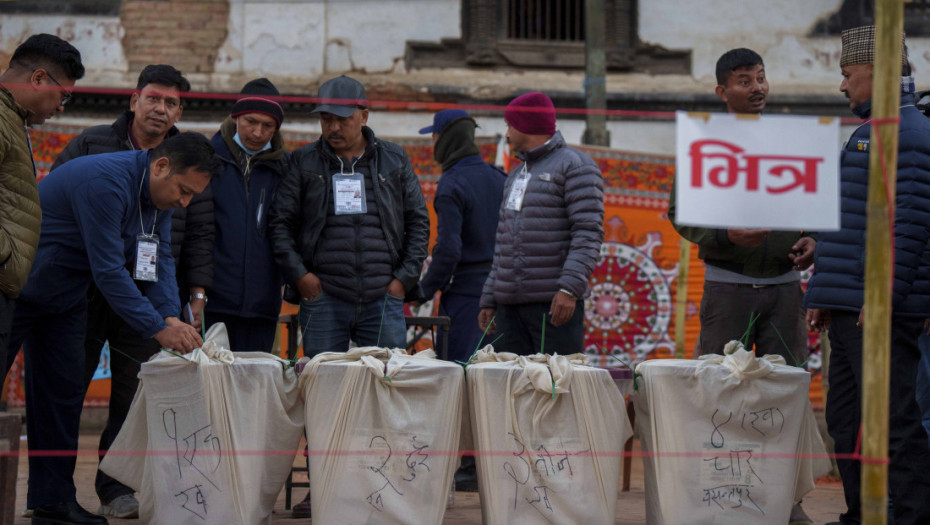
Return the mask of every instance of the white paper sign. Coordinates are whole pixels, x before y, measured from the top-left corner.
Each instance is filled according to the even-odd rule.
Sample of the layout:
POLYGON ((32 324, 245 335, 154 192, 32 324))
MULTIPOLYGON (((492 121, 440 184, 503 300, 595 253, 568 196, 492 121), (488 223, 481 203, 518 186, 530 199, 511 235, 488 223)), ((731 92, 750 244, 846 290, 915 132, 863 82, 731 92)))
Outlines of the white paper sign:
POLYGON ((783 230, 832 231, 840 228, 839 161, 840 152, 839 119, 801 116, 765 115, 753 119, 730 114, 695 114, 679 111, 676 118, 676 222, 683 225, 725 228, 766 228, 783 230))

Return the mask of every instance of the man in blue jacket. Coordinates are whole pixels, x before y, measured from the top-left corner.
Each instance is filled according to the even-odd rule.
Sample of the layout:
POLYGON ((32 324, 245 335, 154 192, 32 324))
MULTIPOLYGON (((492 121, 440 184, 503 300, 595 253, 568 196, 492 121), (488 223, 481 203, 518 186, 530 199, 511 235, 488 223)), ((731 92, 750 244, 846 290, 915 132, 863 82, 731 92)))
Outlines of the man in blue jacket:
POLYGON ((228 117, 211 140, 222 162, 224 173, 211 181, 216 225, 214 263, 214 285, 205 313, 207 327, 219 322, 225 323, 232 351, 272 351, 281 303, 282 279, 275 263, 268 228, 268 212, 285 169, 286 153, 280 127, 284 117, 278 91, 269 80, 261 78, 249 82, 244 86, 228 117))
MULTIPOLYGON (((53 171, 66 162, 81 156, 120 151, 153 149, 165 139, 180 132, 175 126, 182 114, 182 95, 190 91, 190 84, 180 72, 170 65, 148 65, 139 74, 136 89, 129 99, 130 109, 122 113, 113 123, 90 127, 68 143, 51 167, 53 171)), ((157 340, 138 336, 113 310, 103 295, 92 285, 89 292, 87 332, 85 336, 85 385, 89 387, 97 370, 103 345, 107 343, 110 349, 111 384, 107 422, 100 439, 101 458, 119 433, 137 389, 140 364, 159 351, 157 340)), ((190 304, 190 311, 178 312, 184 322, 194 318, 193 326, 199 330, 202 310, 206 300, 206 290, 212 283, 212 261, 214 232, 212 195, 208 189, 193 197, 188 207, 173 209, 171 215, 171 242, 182 305, 190 304)), ((98 470, 95 480, 95 489, 101 503, 97 514, 118 518, 138 518, 138 504, 132 489, 98 470)))
POLYGON ((477 323, 481 290, 490 270, 493 254, 498 212, 503 198, 503 188, 506 175, 500 170, 484 162, 474 141, 476 122, 464 110, 450 109, 435 113, 433 124, 420 130, 421 134, 432 133, 434 147, 433 157, 443 168, 434 199, 434 206, 437 216, 437 240, 432 252, 432 262, 419 284, 427 300, 441 289, 439 313, 450 317, 448 359, 455 361, 466 361, 475 350, 483 334, 477 323))
MULTIPOLYGON (((916 372, 919 360, 918 338, 930 305, 929 281, 922 280, 919 271, 930 234, 930 121, 915 108, 913 85, 905 53, 902 59, 902 86, 894 227, 894 265, 891 327, 891 352, 889 426, 889 488, 893 497, 894 521, 897 525, 930 524, 930 453, 915 398, 916 372)), ((809 283, 804 303, 808 310, 807 321, 811 330, 829 330, 831 349, 826 415, 827 424, 838 454, 849 454, 855 452, 861 423, 862 373, 862 316, 870 149, 870 125, 867 121, 854 131, 841 153, 841 231, 823 234, 817 244, 814 261, 815 273, 809 283)), ((875 30, 873 25, 846 30, 842 34, 841 72, 844 77, 839 89, 849 98, 851 110, 862 119, 870 118, 875 30)), ((860 464, 857 460, 837 459, 848 509, 839 519, 842 524, 860 523, 860 464)))
MULTIPOLYGON (((140 336, 154 339, 163 347, 186 353, 203 344, 197 331, 177 318, 180 307, 170 247, 171 208, 187 206, 193 195, 204 191, 215 168, 214 151, 204 136, 195 133, 180 133, 148 151, 132 151, 80 157, 53 171, 38 185, 42 210, 42 232, 35 261, 15 312, 10 348, 18 348, 25 341, 25 384, 29 451, 77 451, 78 431, 84 391, 84 335, 86 328, 88 288, 93 282, 119 316, 140 336)), ((107 524, 107 519, 89 513, 76 503, 73 478, 75 455, 30 455, 27 507, 34 510, 33 523, 107 524)))

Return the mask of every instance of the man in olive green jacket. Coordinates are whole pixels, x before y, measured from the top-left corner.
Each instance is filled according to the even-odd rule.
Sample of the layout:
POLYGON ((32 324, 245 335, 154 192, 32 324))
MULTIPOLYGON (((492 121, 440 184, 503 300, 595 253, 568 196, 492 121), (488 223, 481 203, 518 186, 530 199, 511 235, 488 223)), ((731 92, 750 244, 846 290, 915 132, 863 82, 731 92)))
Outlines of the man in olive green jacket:
MULTIPOLYGON (((700 354, 721 354, 726 343, 740 338, 748 330, 746 346, 750 350, 755 346, 758 355, 771 354, 783 355, 789 365, 797 365, 806 360, 808 350, 799 271, 810 266, 816 241, 812 234, 804 232, 784 232, 756 229, 717 229, 682 226, 675 222, 675 194, 673 188, 668 213, 669 219, 680 235, 699 246, 699 258, 705 262, 705 280, 700 312, 701 330, 699 340, 700 354)), ((758 54, 748 49, 741 48, 728 51, 717 62, 717 82, 716 93, 730 113, 761 114, 764 109, 769 88, 762 59, 758 54)))
POLYGON ((34 160, 26 126, 40 124, 62 110, 70 98, 75 81, 84 76, 84 69, 79 51, 63 40, 53 35, 38 34, 30 37, 16 49, 10 61, 9 67, 0 77, 0 366, 4 366, 2 379, 18 349, 8 349, 14 302, 27 280, 38 243, 41 218, 34 160))

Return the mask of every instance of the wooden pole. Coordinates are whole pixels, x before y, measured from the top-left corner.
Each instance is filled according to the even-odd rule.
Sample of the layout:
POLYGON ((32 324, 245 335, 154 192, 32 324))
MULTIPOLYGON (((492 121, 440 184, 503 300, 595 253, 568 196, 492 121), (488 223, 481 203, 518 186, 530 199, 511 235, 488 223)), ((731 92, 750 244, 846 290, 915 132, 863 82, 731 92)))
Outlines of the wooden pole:
POLYGON ((861 507, 863 523, 867 525, 883 525, 887 524, 888 427, 890 365, 890 329, 892 304, 893 270, 891 232, 894 207, 899 125, 895 118, 899 116, 903 18, 903 0, 875 0, 876 35, 873 70, 872 115, 874 122, 871 129, 866 242, 865 289, 865 312, 863 334, 863 353, 862 415, 863 425, 861 484, 861 507))
MULTIPOLYGON (((606 110, 606 28, 604 0, 585 0, 585 72, 584 89, 586 108, 590 110, 606 110)), ((586 113, 586 126, 582 139, 583 144, 609 147, 609 134, 606 128, 606 115, 602 113, 586 113)))
MULTIPOLYGON (((680 255, 675 306, 675 357, 679 359, 685 359, 685 337, 686 311, 691 242, 686 239, 680 238, 680 255)), ((676 198, 673 194, 670 198, 676 198)))

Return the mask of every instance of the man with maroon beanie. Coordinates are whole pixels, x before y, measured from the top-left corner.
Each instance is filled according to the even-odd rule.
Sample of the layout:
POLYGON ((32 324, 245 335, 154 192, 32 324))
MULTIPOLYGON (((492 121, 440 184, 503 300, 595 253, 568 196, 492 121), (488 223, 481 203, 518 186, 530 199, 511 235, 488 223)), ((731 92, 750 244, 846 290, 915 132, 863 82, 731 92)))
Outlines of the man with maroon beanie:
POLYGON ((567 354, 583 351, 584 320, 583 299, 588 291, 588 280, 594 269, 603 239, 603 179, 598 167, 589 156, 568 145, 556 129, 554 105, 544 93, 534 92, 517 97, 507 106, 504 116, 508 126, 506 137, 513 150, 523 162, 511 171, 505 184, 503 202, 500 210, 492 268, 483 288, 479 324, 483 331, 492 322, 491 331, 501 331, 501 337, 496 346, 498 350, 524 355, 540 352, 567 354))

